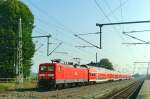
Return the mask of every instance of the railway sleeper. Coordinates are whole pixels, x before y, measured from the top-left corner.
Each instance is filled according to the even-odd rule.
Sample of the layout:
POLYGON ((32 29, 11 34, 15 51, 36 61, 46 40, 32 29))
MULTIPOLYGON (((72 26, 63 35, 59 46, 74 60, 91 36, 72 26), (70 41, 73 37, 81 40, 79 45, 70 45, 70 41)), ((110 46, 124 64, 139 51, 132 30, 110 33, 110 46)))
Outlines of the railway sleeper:
POLYGON ((143 83, 143 81, 138 81, 136 82, 135 82, 131 84, 127 87, 121 89, 116 92, 114 92, 106 97, 108 99, 137 99, 135 98, 139 91, 143 83))

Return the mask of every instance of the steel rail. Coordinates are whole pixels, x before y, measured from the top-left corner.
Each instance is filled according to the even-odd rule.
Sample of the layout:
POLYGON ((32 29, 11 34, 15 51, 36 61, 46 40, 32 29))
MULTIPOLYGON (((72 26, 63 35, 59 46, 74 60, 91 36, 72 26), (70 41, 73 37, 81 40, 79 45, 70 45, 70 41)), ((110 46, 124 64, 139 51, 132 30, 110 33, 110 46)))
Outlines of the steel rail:
POLYGON ((140 86, 141 84, 142 86, 143 81, 137 81, 133 83, 127 87, 120 90, 116 93, 109 96, 108 99, 131 99, 132 96, 140 86))

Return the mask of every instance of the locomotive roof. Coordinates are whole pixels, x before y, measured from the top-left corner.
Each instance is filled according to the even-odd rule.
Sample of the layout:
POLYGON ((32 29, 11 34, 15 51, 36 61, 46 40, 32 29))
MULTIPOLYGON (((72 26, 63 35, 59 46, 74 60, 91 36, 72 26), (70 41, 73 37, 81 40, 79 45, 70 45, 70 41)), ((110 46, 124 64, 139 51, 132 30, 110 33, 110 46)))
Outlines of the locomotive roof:
POLYGON ((87 68, 86 65, 82 65, 74 64, 62 63, 52 62, 54 63, 50 62, 52 63, 42 63, 39 65, 52 64, 59 64, 64 65, 69 67, 82 68, 87 68))

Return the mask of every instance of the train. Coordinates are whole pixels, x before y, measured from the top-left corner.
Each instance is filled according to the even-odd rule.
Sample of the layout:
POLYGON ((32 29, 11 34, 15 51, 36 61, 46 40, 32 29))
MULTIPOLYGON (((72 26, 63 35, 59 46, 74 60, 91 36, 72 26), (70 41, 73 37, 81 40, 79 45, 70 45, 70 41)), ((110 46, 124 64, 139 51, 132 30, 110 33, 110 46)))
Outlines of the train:
POLYGON ((82 65, 74 64, 70 62, 67 62, 61 63, 60 60, 52 60, 52 62, 48 63, 42 63, 39 65, 38 80, 38 86, 39 88, 43 87, 48 88, 59 88, 63 87, 72 86, 81 85, 94 84, 102 82, 111 81, 120 80, 124 80, 131 79, 131 75, 125 73, 121 73, 116 71, 110 70, 103 68, 99 67, 95 67, 87 65, 82 65))

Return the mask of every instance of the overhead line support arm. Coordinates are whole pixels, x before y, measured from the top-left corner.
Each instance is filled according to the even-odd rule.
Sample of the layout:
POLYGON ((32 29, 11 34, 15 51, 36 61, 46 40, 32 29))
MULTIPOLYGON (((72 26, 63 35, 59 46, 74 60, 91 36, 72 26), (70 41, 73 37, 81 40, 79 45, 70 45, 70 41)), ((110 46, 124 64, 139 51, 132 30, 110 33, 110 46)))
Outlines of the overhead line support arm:
POLYGON ((31 38, 38 38, 47 37, 48 38, 52 36, 50 35, 47 35, 43 36, 34 36, 31 38))
POLYGON ((84 39, 79 36, 76 34, 73 35, 75 36, 87 43, 99 49, 101 48, 97 46, 84 39))
POLYGON ((100 50, 102 47, 102 27, 105 25, 117 25, 126 24, 130 24, 143 23, 150 23, 150 20, 146 20, 148 21, 135 21, 129 22, 125 22, 111 23, 106 23, 102 24, 96 23, 96 26, 99 26, 100 30, 100 50))
POLYGON ((122 22, 114 23, 110 23, 100 24, 96 23, 96 26, 100 26, 101 27, 105 25, 114 25, 125 24, 129 24, 142 23, 150 23, 150 20, 146 21, 138 21, 126 22, 122 22))

